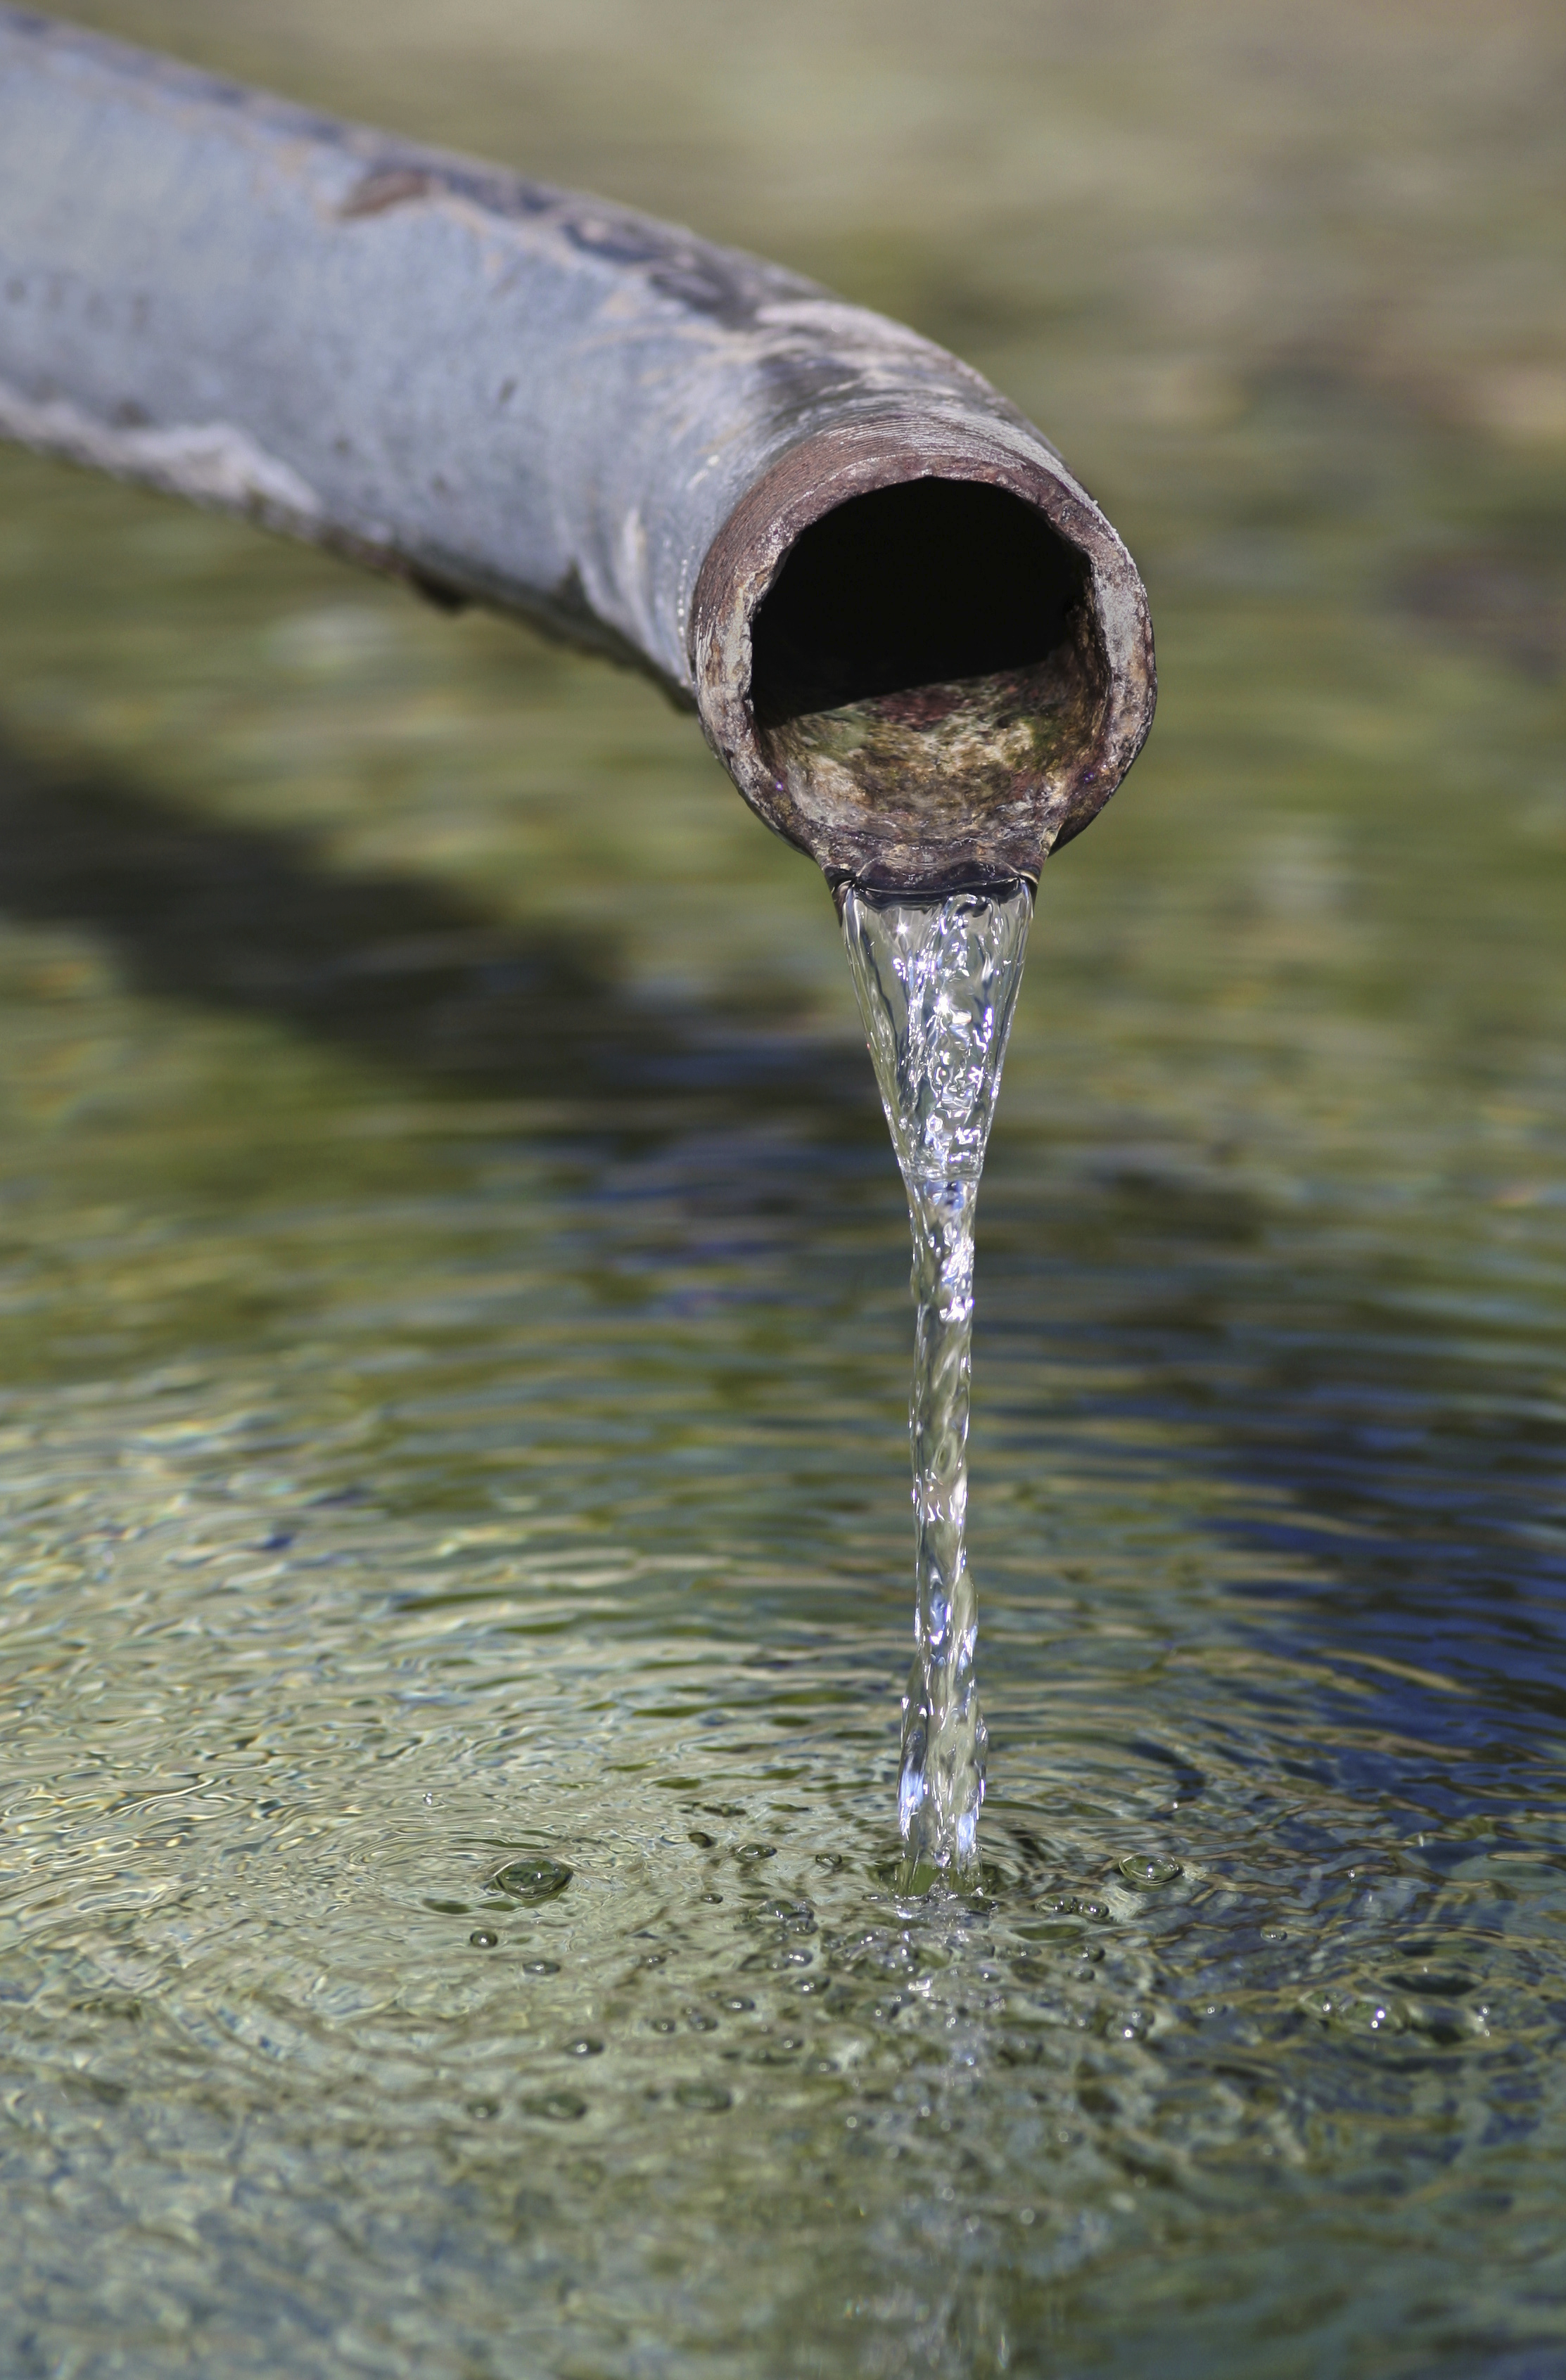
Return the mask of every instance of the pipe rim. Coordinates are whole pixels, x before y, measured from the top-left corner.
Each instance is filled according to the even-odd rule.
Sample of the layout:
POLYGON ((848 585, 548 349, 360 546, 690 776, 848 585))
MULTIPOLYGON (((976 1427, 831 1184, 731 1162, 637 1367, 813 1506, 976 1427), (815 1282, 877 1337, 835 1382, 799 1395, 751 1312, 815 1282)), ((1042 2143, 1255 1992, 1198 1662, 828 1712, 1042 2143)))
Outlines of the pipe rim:
POLYGON ((1088 825, 1124 777, 1149 733, 1157 688, 1146 594, 1127 549, 1104 516, 1031 424, 896 411, 820 428, 789 445, 751 485, 713 540, 697 577, 688 639, 698 709, 709 742, 751 808, 769 827, 812 856, 834 884, 848 880, 882 891, 947 892, 1024 877, 1035 884, 1043 858, 1088 825), (1002 489, 1039 512, 1058 539, 1086 558, 1092 636, 1103 667, 1103 689, 1090 730, 1053 784, 1022 785, 990 820, 950 836, 883 832, 865 819, 813 817, 769 759, 751 705, 752 624, 804 530, 855 497, 927 479, 974 482, 1002 489))

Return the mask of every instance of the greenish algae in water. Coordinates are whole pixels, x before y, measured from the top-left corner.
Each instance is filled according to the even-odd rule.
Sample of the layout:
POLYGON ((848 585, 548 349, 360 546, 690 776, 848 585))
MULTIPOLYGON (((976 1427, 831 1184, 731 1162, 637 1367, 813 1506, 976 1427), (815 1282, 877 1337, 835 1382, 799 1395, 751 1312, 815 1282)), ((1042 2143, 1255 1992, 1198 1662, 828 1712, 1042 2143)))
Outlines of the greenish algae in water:
POLYGON ((1046 869, 985 1182, 970 1518, 990 1744, 978 1879, 924 1899, 899 1890, 897 1694, 908 1228, 828 905, 645 688, 198 516, 0 453, 0 2369, 139 2379, 314 2375, 1084 2375, 1091 2380, 1523 2380, 1562 2358, 1566 1311, 1566 839, 1560 13, 1497 0, 1486 18, 1319 5, 1143 12, 873 6, 544 12, 346 0, 86 0, 78 13, 422 136, 491 151, 775 253, 958 346, 1043 421, 1126 531, 1152 588, 1164 688, 1157 735, 1108 812, 1046 869), (541 1904, 489 1905, 500 1868, 549 1858, 574 1873, 541 1904))

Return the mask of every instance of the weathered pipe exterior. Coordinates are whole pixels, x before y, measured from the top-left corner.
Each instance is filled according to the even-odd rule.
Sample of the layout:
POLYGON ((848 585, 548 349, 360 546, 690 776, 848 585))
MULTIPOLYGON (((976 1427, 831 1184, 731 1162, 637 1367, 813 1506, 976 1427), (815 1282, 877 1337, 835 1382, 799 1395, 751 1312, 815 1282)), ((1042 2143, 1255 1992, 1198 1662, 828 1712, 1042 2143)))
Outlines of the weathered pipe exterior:
MULTIPOLYGON (((40 17, 0 6, 0 433, 317 542, 441 599, 491 604, 646 670, 690 704, 751 807, 838 880, 929 889, 1022 872, 1095 814, 1134 758, 1149 726, 1156 687, 1145 597, 1125 547, 1047 442, 975 373, 935 346, 784 271, 618 207, 320 116, 40 17), (982 610, 986 525, 1038 537, 1063 591, 1047 651, 964 644, 955 596, 952 662, 878 652, 872 667, 808 656, 798 692, 752 685, 754 622, 802 533, 850 500, 932 479, 1007 492, 1021 504, 956 498, 982 610)), ((875 586, 877 522, 896 517, 904 542, 885 565, 905 600, 909 552, 940 580, 944 534, 921 538, 920 491, 852 513, 854 587, 875 586)), ((811 646, 811 588, 832 588, 838 547, 795 574, 792 627, 811 646)))

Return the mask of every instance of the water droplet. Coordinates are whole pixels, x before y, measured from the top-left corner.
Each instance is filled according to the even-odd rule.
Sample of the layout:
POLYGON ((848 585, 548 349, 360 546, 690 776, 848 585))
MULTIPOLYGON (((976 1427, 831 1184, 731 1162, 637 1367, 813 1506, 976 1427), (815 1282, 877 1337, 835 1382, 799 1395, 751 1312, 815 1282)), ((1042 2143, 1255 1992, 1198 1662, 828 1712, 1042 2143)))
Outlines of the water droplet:
POLYGON ((701 1903, 707 1905, 721 1905, 723 1899, 723 1895, 716 1892, 706 1892, 700 1896, 701 1903))
POLYGON ((844 1864, 842 1856, 832 1852, 820 1852, 814 1855, 814 1864, 832 1873, 840 1870, 844 1864))
POLYGON ((719 2020, 703 2012, 696 2011, 690 2014, 687 2021, 691 2030, 701 2033, 707 2033, 717 2030, 719 2020))
POLYGON ((1285 1928, 1278 1925, 1264 1925, 1260 1931, 1260 1938, 1264 1943, 1276 1944, 1286 1941, 1288 1937, 1285 1928))
POLYGON ((1405 2031, 1408 2020, 1405 2009, 1379 1992, 1358 1992, 1350 1986, 1335 1985, 1306 1994, 1301 2004, 1335 2033, 1373 2036, 1396 2035, 1405 2031))
POLYGON ((565 2091, 556 2091, 527 2099, 522 2104, 526 2111, 555 2121, 575 2121, 587 2113, 587 2103, 576 2094, 565 2091))
POLYGON ((677 2031, 676 2020, 667 2018, 656 2018, 652 2021, 652 2029, 655 2034, 667 2035, 677 2031))
POLYGON ((752 1998, 741 1997, 734 1997, 726 1999, 722 2004, 727 2010, 735 2012, 748 2012, 753 2010, 755 2003, 752 1998))
POLYGON ((549 1900, 563 1892, 571 1880, 573 1872, 566 1865, 546 1856, 539 1855, 508 1863, 492 1879, 492 1888, 504 1892, 521 1903, 534 1904, 549 1900))
POLYGON ((523 1962, 523 1972, 531 1975, 552 1975, 559 1972, 558 1961, 547 1959, 534 1959, 523 1962))
MULTIPOLYGON (((1064 1917, 1073 1916, 1095 1922, 1102 1922, 1109 1916, 1108 1905, 1100 1900, 1062 1892, 1043 1895, 1035 1905, 1042 1910, 1064 1917)), ((1028 1939, 1046 1938, 1032 1928, 1021 1928, 1028 1939)))
POLYGON ((757 1863, 776 1857, 777 1846, 760 1842, 750 1842, 740 1847, 737 1856, 741 1862, 757 1863))
POLYGON ((477 2121, 489 2121, 497 2119, 501 2111, 498 2101, 484 2099, 474 2099, 466 2103, 466 2111, 470 2118, 477 2121))
POLYGON ((581 2058, 590 2058, 602 2054, 605 2045, 601 2039, 591 2036, 578 2036, 565 2045, 565 2054, 581 2058))
POLYGON ((486 1927, 473 1930, 469 1936, 471 1946, 486 1949, 497 1947, 500 1937, 495 1932, 486 1927))
POLYGON ((705 1849, 715 1847, 716 1840, 711 1834, 700 1829, 693 1829, 689 1832, 688 1840, 699 1848, 705 1849))
POLYGON ((1155 1890, 1178 1879, 1184 1874, 1181 1864, 1172 1859, 1147 1853, 1134 1853, 1121 1860, 1119 1865, 1119 1874, 1140 1890, 1155 1890))
POLYGON ((728 2108, 732 2105, 731 2094, 719 2084, 693 2082, 677 2085, 673 2094, 676 2103, 683 2108, 695 2111, 717 2112, 728 2108))

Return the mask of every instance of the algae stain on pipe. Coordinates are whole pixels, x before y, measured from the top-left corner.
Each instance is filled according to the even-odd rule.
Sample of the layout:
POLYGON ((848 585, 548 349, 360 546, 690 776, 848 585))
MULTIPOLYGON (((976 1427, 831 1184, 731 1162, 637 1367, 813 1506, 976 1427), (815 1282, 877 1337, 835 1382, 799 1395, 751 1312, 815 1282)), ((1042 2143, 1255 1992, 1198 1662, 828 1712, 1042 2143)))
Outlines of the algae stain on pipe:
POLYGON ((912 1289, 917 1315, 910 1427, 915 1534, 915 1651, 904 1701, 898 1801, 904 1889, 924 1889, 938 1874, 965 1871, 975 1864, 987 1742, 976 1685, 977 1605, 966 1558, 967 1465, 976 1201, 1032 917, 1033 890, 1021 877, 1009 883, 935 896, 875 894, 850 884, 838 895, 844 936, 875 1074, 909 1203, 913 1249, 912 1289))

